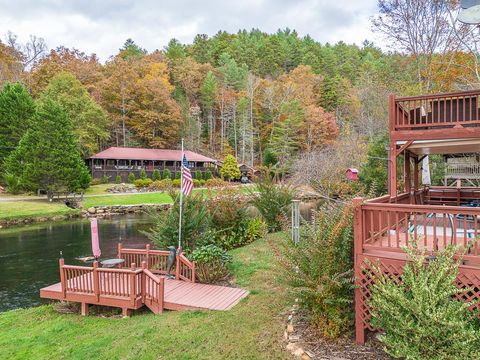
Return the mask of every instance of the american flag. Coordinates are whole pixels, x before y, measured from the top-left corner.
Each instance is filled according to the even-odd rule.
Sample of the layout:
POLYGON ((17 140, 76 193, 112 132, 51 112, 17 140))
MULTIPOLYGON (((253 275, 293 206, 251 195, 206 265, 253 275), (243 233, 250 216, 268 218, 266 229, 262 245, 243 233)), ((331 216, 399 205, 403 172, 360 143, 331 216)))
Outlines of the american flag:
POLYGON ((187 197, 191 194, 193 187, 193 182, 191 173, 188 164, 185 154, 183 155, 181 171, 182 177, 182 186, 181 190, 187 197))

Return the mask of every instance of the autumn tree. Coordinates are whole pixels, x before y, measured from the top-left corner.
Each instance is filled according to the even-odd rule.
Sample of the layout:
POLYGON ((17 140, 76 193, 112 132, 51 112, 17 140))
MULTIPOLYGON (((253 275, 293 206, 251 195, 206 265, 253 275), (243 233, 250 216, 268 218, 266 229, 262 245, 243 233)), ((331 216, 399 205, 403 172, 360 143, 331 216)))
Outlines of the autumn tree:
POLYGON ((72 123, 79 142, 82 156, 87 157, 96 153, 109 137, 108 129, 109 125, 107 117, 103 109, 94 101, 85 88, 73 74, 66 72, 60 72, 52 78, 46 89, 41 93, 41 99, 49 98, 61 105, 72 123))
POLYGON ((227 155, 224 159, 223 163, 220 169, 220 175, 224 178, 230 180, 228 181, 234 180, 240 178, 241 174, 237 160, 233 155, 227 155))

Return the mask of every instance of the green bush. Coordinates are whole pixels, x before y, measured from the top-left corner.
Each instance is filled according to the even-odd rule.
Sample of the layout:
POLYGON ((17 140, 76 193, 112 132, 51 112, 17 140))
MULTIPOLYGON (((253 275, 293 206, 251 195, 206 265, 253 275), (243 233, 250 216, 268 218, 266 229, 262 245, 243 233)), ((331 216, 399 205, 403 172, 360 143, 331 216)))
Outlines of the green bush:
POLYGON ((328 338, 335 338, 350 331, 353 324, 353 295, 354 291, 353 276, 353 209, 351 205, 343 207, 336 205, 322 208, 316 213, 313 225, 306 224, 302 225, 302 234, 300 242, 295 246, 289 238, 284 244, 280 263, 284 269, 284 278, 292 288, 295 296, 299 298, 301 307, 309 311, 312 325, 317 328, 322 335, 328 338))
POLYGON ((152 179, 153 181, 157 181, 161 179, 161 175, 159 170, 158 169, 154 169, 153 173, 152 174, 152 179))
POLYGON ((7 173, 4 175, 4 179, 6 187, 7 192, 11 193, 12 194, 17 194, 21 192, 22 188, 20 180, 20 178, 13 174, 7 173))
POLYGON ((111 176, 105 175, 103 175, 101 179, 101 183, 104 184, 108 184, 110 182, 111 176))
POLYGON ((165 169, 163 172, 162 177, 162 179, 172 179, 172 174, 170 170, 169 169, 165 169))
POLYGON ((162 180, 152 181, 152 183, 148 186, 150 190, 163 191, 169 190, 173 187, 172 180, 168 178, 162 180))
POLYGON ((195 179, 200 180, 204 179, 203 178, 203 173, 200 171, 196 171, 195 174, 195 179))
POLYGON ((147 179, 147 175, 145 170, 143 169, 142 168, 139 175, 140 179, 144 180, 147 179))
POLYGON ((230 275, 227 265, 232 261, 232 257, 223 249, 213 244, 209 244, 196 248, 191 255, 191 260, 195 261, 196 273, 197 279, 202 283, 212 283, 227 279, 230 275))
POLYGON ((134 173, 130 172, 128 175, 128 183, 134 183, 136 178, 134 173))
POLYGON ((177 178, 179 179, 175 178, 177 179, 173 179, 172 182, 173 187, 177 187, 176 188, 180 187, 181 183, 181 179, 177 178))
POLYGON ((115 183, 118 184, 122 183, 122 179, 120 175, 117 175, 115 178, 115 183))
POLYGON ((209 170, 207 170, 204 175, 204 179, 207 180, 212 179, 213 177, 212 172, 209 170))
POLYGON ((199 187, 200 185, 200 180, 196 179, 193 179, 194 188, 195 187, 199 187))
POLYGON ((290 186, 283 184, 276 184, 269 176, 265 176, 264 178, 257 182, 255 187, 248 190, 251 200, 252 205, 256 207, 262 216, 271 232, 282 230, 282 225, 289 221, 290 217, 290 206, 296 192, 290 186))
MULTIPOLYGON (((191 253, 196 247, 204 244, 209 229, 210 221, 210 216, 208 212, 207 202, 201 193, 186 197, 183 197, 182 234, 183 247, 186 251, 191 253)), ((166 248, 169 246, 177 246, 178 238, 179 212, 179 198, 178 193, 171 191, 170 196, 175 200, 173 205, 168 211, 152 213, 154 225, 146 232, 144 232, 155 245, 161 248, 166 248)))
POLYGON ((153 182, 152 179, 147 178, 145 179, 141 179, 141 178, 134 181, 134 185, 139 188, 145 187, 149 187, 152 183, 153 182))
POLYGON ((175 179, 180 179, 181 177, 181 171, 176 171, 175 174, 175 179))
POLYGON ((383 273, 376 265, 371 275, 375 277, 375 284, 371 287, 372 293, 370 304, 372 317, 371 324, 378 328, 382 328, 384 332, 380 337, 381 341, 385 344, 387 352, 394 357, 409 359, 433 359, 437 360, 458 359, 480 359, 480 333, 478 329, 478 318, 468 308, 475 304, 457 300, 456 295, 464 294, 476 290, 470 289, 458 289, 455 284, 461 259, 454 259, 454 255, 458 252, 459 248, 451 246, 437 253, 436 258, 428 262, 424 261, 428 253, 413 246, 405 250, 410 260, 405 267, 400 282, 383 273))
POLYGON ((199 179, 199 186, 203 186, 202 187, 205 185, 206 181, 206 180, 201 179, 200 181, 199 179))

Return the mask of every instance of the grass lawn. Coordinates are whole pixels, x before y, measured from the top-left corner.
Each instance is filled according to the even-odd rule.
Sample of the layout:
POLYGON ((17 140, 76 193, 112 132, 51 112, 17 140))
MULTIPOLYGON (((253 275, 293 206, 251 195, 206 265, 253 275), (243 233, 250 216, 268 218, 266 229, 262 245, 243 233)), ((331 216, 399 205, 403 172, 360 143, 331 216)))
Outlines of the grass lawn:
POLYGON ((89 197, 83 199, 82 206, 83 208, 87 208, 92 206, 111 205, 131 205, 144 204, 167 203, 171 203, 172 201, 171 197, 166 193, 136 193, 124 195, 125 194, 117 195, 112 195, 89 197))
POLYGON ((108 184, 104 184, 92 185, 88 188, 85 190, 84 194, 87 195, 107 194, 106 189, 114 186, 116 184, 109 183, 108 184))
POLYGON ((49 216, 73 214, 73 213, 77 213, 81 210, 75 209, 70 209, 61 202, 54 202, 50 203, 42 200, 37 201, 29 200, 27 201, 0 201, 0 220, 12 220, 20 218, 45 217, 49 216))
MULTIPOLYGON (((275 279, 274 258, 271 249, 266 240, 260 240, 254 243, 231 252, 234 257, 233 269, 236 284, 251 291, 250 295, 229 311, 203 311, 167 312, 157 315, 145 311, 136 313, 133 317, 124 319, 115 318, 87 317, 71 314, 59 314, 49 305, 0 313, 0 357, 12 359, 193 359, 286 359, 290 358, 282 348, 283 324, 284 320, 281 314, 288 304, 284 289, 275 279)), ((274 240, 279 235, 270 235, 270 239, 274 240)))

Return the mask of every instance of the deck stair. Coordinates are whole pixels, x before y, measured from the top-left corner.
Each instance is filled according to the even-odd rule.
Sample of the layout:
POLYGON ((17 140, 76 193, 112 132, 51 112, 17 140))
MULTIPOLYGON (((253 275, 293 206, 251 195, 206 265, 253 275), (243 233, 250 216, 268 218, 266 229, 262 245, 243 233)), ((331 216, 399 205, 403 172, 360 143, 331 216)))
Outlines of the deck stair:
POLYGON ((60 282, 41 289, 40 296, 44 298, 76 302, 80 302, 82 306, 82 315, 88 315, 88 304, 110 306, 122 308, 123 315, 129 315, 132 310, 138 309, 145 305, 155 314, 162 313, 164 309, 171 310, 192 310, 196 309, 215 310, 229 310, 248 294, 247 290, 230 287, 195 283, 195 264, 191 262, 182 254, 177 256, 175 278, 166 277, 166 261, 167 251, 151 250, 147 244, 146 249, 124 249, 119 245, 119 256, 130 266, 126 268, 100 268, 95 261, 92 267, 65 265, 64 260, 60 258, 60 282), (137 267, 134 260, 140 260, 141 267, 137 267))

